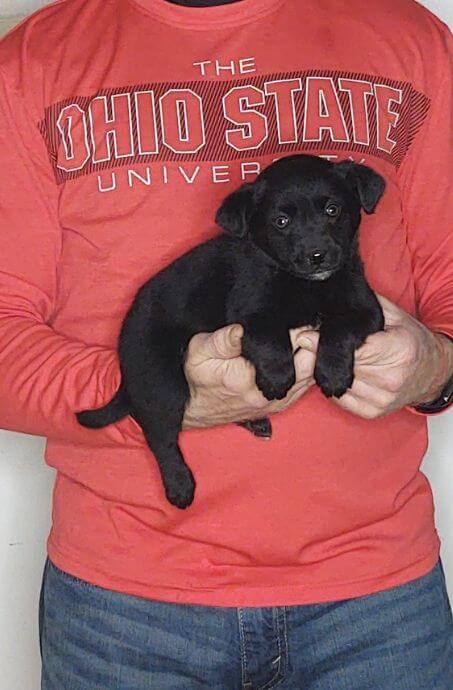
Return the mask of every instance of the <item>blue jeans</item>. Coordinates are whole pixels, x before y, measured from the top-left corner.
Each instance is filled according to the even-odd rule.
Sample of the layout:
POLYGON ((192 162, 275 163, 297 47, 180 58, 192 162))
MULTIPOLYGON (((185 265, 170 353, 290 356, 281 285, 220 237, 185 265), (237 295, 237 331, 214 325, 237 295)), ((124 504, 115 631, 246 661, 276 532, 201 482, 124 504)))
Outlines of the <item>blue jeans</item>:
POLYGON ((231 608, 165 603, 114 593, 76 579, 47 562, 43 583, 40 611, 43 666, 41 690, 266 690, 277 687, 281 690, 453 690, 453 623, 441 561, 429 574, 411 582, 385 591, 353 599, 310 605, 257 608, 231 608))

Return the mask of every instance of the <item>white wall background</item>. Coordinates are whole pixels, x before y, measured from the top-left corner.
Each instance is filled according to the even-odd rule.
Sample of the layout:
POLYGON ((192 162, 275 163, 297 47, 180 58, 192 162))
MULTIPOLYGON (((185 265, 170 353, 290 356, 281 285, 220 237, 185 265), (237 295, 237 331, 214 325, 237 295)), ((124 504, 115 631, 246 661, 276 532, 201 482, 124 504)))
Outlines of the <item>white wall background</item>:
POLYGON ((51 4, 43 0, 0 0, 0 13, 2 17, 9 17, 30 12, 46 4, 51 4))
MULTIPOLYGON (((42 568, 45 557, 45 542, 50 522, 50 505, 53 473, 42 461, 43 443, 42 439, 0 431, 0 690, 39 690, 39 663, 37 629, 37 608, 42 568)), ((424 462, 423 469, 431 482, 435 498, 437 527, 443 542, 442 555, 446 571, 450 596, 453 602, 453 503, 451 499, 453 484, 453 413, 430 420, 430 450, 424 462)), ((7 28, 13 18, 47 4, 45 0, 0 0, 0 31, 7 28)), ((453 0, 425 0, 424 4, 453 26, 453 0)))

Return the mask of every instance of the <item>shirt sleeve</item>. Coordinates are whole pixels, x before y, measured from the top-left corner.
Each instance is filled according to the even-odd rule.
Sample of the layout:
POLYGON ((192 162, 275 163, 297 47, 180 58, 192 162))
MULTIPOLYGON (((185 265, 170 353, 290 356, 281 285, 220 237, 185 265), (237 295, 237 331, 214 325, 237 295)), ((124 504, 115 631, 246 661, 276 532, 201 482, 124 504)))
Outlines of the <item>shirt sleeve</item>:
POLYGON ((58 264, 61 246, 61 230, 58 218, 58 191, 44 142, 20 95, 8 84, 0 70, 0 363, 0 427, 59 440, 96 446, 138 442, 137 427, 130 418, 101 430, 86 429, 78 424, 74 412, 82 409, 100 407, 111 399, 119 384, 120 374, 116 351, 68 339, 55 332, 50 325, 55 306, 58 264))
POLYGON ((452 71, 452 36, 445 26, 443 52, 439 58, 441 75, 433 82, 434 87, 428 116, 399 172, 403 214, 408 245, 412 260, 418 318, 431 330, 453 336, 453 217, 452 213, 453 183, 453 108, 452 71))
MULTIPOLYGON (((451 204, 453 189, 453 140, 452 37, 447 27, 444 27, 442 49, 437 61, 440 67, 440 75, 436 80, 428 116, 399 172, 403 214, 408 245, 411 255, 416 296, 417 316, 430 330, 453 337, 453 217, 451 211, 451 204)), ((408 407, 409 412, 425 417, 427 413, 408 407)), ((441 414, 449 407, 428 416, 441 414)))

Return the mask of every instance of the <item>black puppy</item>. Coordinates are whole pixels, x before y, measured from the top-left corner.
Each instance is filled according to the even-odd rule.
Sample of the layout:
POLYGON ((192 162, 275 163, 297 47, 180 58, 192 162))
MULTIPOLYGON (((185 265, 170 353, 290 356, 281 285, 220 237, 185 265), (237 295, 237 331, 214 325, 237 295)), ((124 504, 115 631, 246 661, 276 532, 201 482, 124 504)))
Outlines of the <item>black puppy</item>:
MULTIPOLYGON (((358 251, 358 232, 362 207, 367 214, 373 212, 384 190, 384 180, 368 167, 350 162, 332 163, 319 157, 296 155, 274 162, 251 183, 245 184, 226 198, 217 213, 216 222, 226 233, 194 248, 144 284, 125 318, 119 341, 122 383, 113 400, 101 409, 77 413, 78 422, 87 427, 103 427, 131 414, 142 428, 147 442, 158 462, 168 500, 180 509, 189 506, 194 497, 195 482, 177 444, 185 407, 191 393, 183 370, 188 343, 195 333, 214 331, 228 324, 239 323, 243 325, 242 353, 255 366, 257 386, 268 400, 282 399, 296 380, 289 329, 306 325, 319 327, 320 335, 315 371, 315 380, 325 395, 340 397, 353 383, 354 352, 370 334, 383 329, 384 321, 380 305, 366 281, 358 251)), ((258 435, 266 435, 270 428, 267 419, 244 424, 258 435)))

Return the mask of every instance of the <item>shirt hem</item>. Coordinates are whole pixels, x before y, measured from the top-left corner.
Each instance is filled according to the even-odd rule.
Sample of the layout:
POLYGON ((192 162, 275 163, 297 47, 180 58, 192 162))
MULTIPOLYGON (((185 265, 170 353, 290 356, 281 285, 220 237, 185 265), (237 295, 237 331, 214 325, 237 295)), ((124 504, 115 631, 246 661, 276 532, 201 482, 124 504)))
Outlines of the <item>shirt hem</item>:
POLYGON ((369 595, 404 584, 428 574, 435 567, 440 555, 440 543, 426 555, 416 561, 397 570, 377 577, 342 583, 322 583, 318 585, 282 585, 259 587, 242 587, 234 586, 222 589, 185 589, 174 586, 146 585, 105 574, 79 563, 70 555, 62 553, 49 539, 48 546, 48 555, 53 564, 62 571, 91 585, 119 593, 163 602, 221 607, 268 607, 312 604, 349 599, 369 595))

